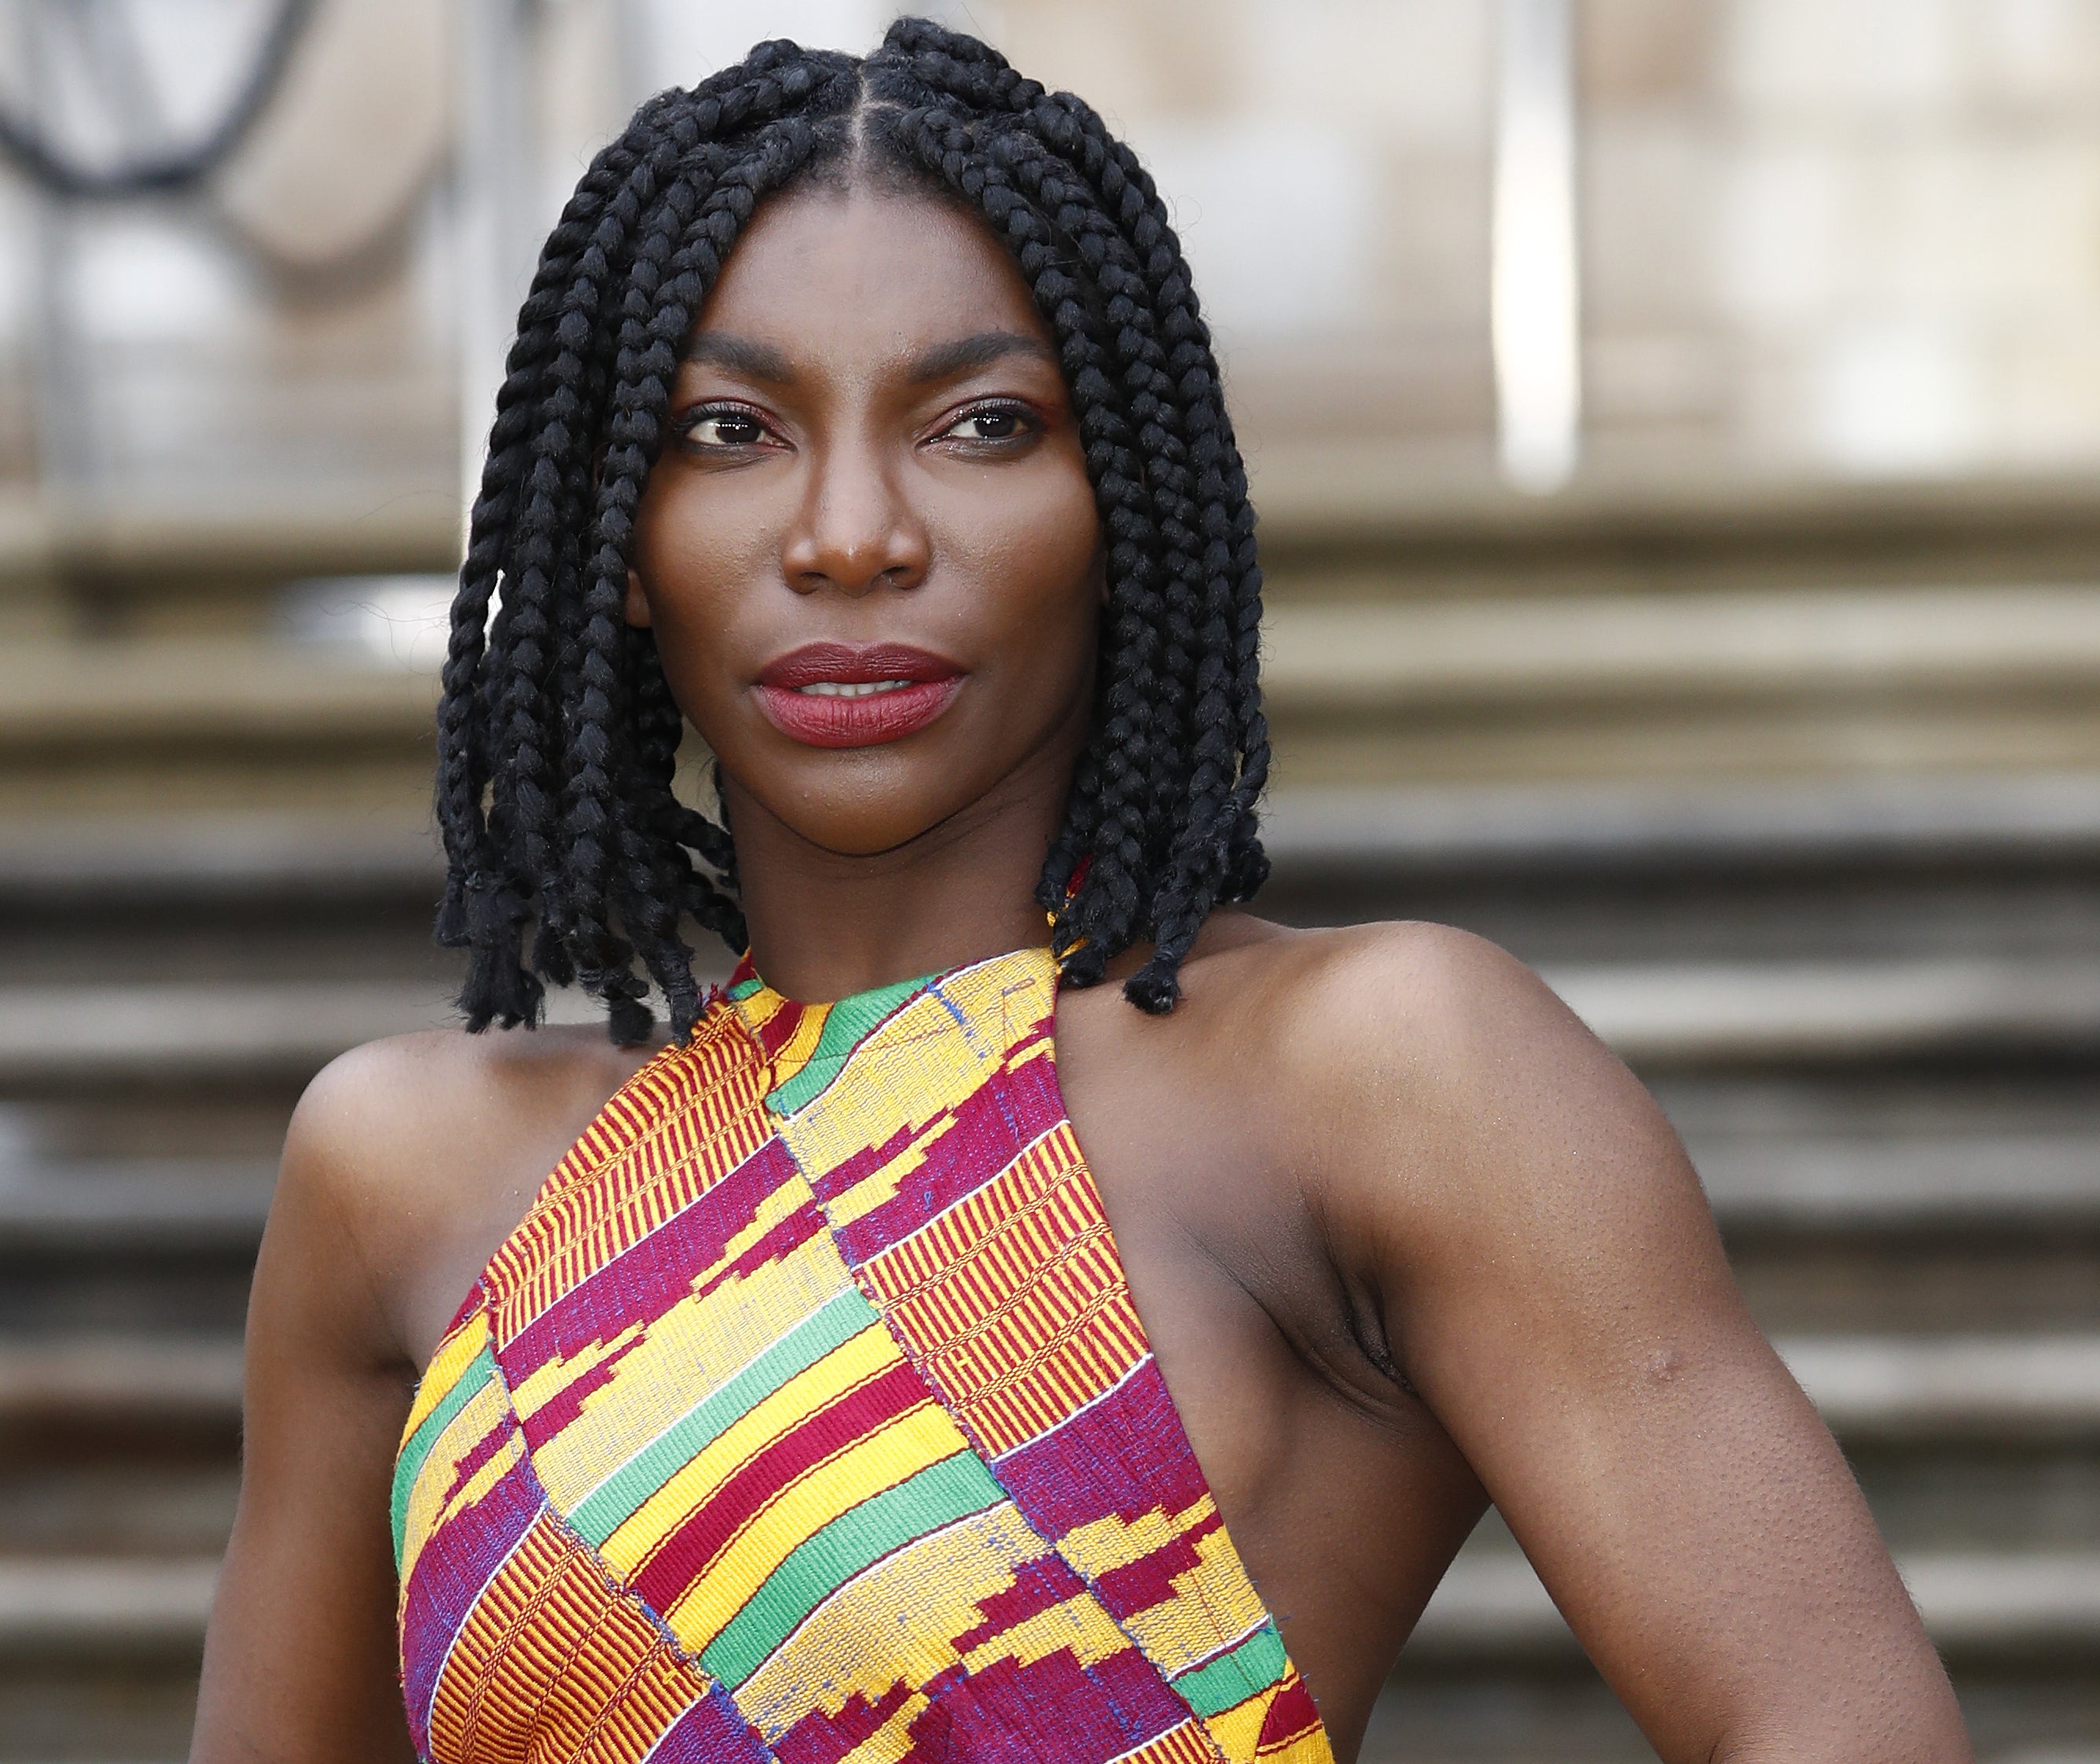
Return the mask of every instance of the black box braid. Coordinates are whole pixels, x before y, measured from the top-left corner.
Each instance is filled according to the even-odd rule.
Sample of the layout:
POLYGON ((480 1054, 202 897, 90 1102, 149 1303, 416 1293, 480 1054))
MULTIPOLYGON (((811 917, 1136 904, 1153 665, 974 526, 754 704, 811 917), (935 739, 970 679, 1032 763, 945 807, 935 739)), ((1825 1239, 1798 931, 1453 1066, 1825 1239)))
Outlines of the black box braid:
POLYGON ((932 191, 978 214, 1013 255, 1058 343, 1105 530, 1108 586, 1096 722, 1039 887, 1065 984, 1095 984, 1114 954, 1149 939, 1154 952, 1123 990, 1147 1012, 1172 1008, 1180 964, 1214 903, 1249 898, 1267 875, 1255 814, 1269 757, 1257 673, 1260 583, 1246 478, 1185 262, 1156 188, 1133 155, 1083 102, 1023 78, 977 39, 907 18, 864 60, 774 41, 697 86, 654 97, 589 167, 545 245, 507 363, 456 602, 439 720, 438 813, 449 866, 438 938, 470 953, 461 1003, 470 1029, 538 1021, 546 981, 580 983, 607 1002, 615 1040, 646 1037, 648 980, 664 994, 675 1033, 690 1033, 702 1003, 681 927, 687 916, 739 950, 745 937, 729 831, 677 800, 671 787, 683 725, 651 635, 621 616, 635 515, 655 456, 682 342, 757 204, 799 179, 878 178, 932 191))

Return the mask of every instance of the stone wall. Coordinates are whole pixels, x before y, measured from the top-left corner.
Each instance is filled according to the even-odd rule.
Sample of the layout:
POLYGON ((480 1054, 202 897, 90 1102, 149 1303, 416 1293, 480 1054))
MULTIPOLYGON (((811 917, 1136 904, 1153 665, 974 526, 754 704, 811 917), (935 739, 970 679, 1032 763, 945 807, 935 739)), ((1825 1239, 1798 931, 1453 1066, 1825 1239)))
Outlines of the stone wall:
POLYGON ((1662 0, 1584 0, 1585 219, 1590 414, 1599 456, 1646 464, 1681 446, 1756 465, 1870 475, 2089 467, 2100 459, 2100 7, 2088 0, 1744 0, 1712 7, 1662 0))
MULTIPOLYGON (((1586 440, 1591 467, 1605 471, 1752 470, 1871 475, 2077 469, 2100 461, 2100 4, 2085 0, 1577 0, 1586 440)), ((1175 196, 1255 435, 1297 439, 1365 436, 1442 450, 1456 465, 1485 459, 1492 408, 1485 328, 1492 6, 1485 0, 1214 0, 1132 7, 1101 0, 980 0, 966 9, 1033 74, 1088 93, 1150 155, 1175 196)))
MULTIPOLYGON (((1586 472, 1604 478, 2049 474, 2100 463, 2100 0, 1578 0, 1586 472)), ((949 0, 935 9, 998 42, 1026 72, 1086 94, 1145 154, 1171 195, 1223 347, 1251 453, 1378 460, 1437 482, 1481 483, 1493 474, 1493 378, 1486 324, 1495 0, 949 0)), ((58 282, 73 390, 42 405, 71 412, 75 433, 41 441, 42 455, 83 448, 104 474, 322 496, 452 492, 455 214, 441 179, 395 232, 335 276, 291 276, 256 258, 210 201, 74 215, 58 282)), ((636 94, 717 66, 762 33, 864 46, 895 9, 883 0, 770 0, 696 7, 686 0, 546 0, 532 80, 533 198, 547 214, 636 94)), ((35 267, 49 249, 33 201, 1 187, 0 474, 21 483, 38 457, 35 363, 44 347, 35 267)))

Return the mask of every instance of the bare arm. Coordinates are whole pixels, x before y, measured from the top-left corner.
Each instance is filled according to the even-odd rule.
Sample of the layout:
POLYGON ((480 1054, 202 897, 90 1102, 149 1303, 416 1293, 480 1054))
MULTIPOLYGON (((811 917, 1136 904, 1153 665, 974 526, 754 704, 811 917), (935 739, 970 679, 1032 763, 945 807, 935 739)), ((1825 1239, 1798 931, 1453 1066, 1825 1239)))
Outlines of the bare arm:
POLYGON ((591 1030, 544 1029, 470 1036, 459 1030, 423 1032, 367 1045, 338 1060, 316 1078, 294 1114, 249 1307, 242 1497, 207 1639, 192 1764, 360 1764, 412 1757, 402 1702, 395 1628, 397 1593, 389 1515, 394 1464, 417 1376, 489 1256, 517 1224, 547 1172, 648 1050, 617 1048, 591 1030))
POLYGON ((1367 934, 1348 954, 1348 991, 1359 1010, 1352 1056, 1335 1065, 1326 1119, 1349 1125, 1327 1149, 1333 1240, 1360 1263, 1349 1272, 1378 1304, 1398 1361, 1473 1466, 1590 1656, 1665 1759, 1953 1764, 1970 1756, 1951 1689, 1835 1442, 1747 1315, 1683 1148, 1644 1090, 1535 977, 1498 950, 1461 934, 1406 927, 1367 934))
POLYGON ((192 1757, 194 1764, 285 1761, 284 1764, 360 1764, 413 1757, 401 1704, 395 1632, 395 1576, 387 1513, 394 1456, 411 1396, 413 1370, 399 1347, 370 1268, 369 1196, 360 1192, 350 1149, 370 1089, 369 1074, 355 1065, 323 1075, 295 1115, 257 1271, 248 1322, 243 1480, 240 1506, 211 1618, 192 1757))

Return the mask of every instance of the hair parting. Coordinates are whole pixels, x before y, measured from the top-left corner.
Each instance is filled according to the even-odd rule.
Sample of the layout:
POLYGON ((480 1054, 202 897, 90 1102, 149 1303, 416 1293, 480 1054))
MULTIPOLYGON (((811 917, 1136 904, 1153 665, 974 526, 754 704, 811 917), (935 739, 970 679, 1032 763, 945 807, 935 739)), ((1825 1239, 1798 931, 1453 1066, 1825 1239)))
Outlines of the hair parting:
POLYGON ((740 950, 745 937, 730 830, 678 800, 672 786, 683 725, 651 633, 621 615, 636 515, 659 449, 680 346, 760 203, 803 180, 885 179, 966 206, 1013 257, 1057 343, 1104 530, 1107 581, 1095 722, 1038 887, 1065 985, 1093 985, 1116 954, 1147 942, 1152 952, 1123 989, 1145 1011, 1171 1009, 1181 963, 1214 904, 1250 897, 1267 875, 1255 816, 1269 754, 1258 677, 1261 586, 1252 511, 1209 337, 1167 209, 1144 168, 1082 101, 1024 78, 981 41, 907 18, 865 59, 771 41, 701 85, 652 98, 589 166, 546 243, 506 364, 456 598, 439 711, 436 805, 449 868, 437 936, 470 955, 461 1002, 470 1029, 538 1021, 546 983, 578 983, 605 1001, 615 1041, 646 1039, 653 985, 682 1037, 703 1008, 682 928, 688 919, 740 950))

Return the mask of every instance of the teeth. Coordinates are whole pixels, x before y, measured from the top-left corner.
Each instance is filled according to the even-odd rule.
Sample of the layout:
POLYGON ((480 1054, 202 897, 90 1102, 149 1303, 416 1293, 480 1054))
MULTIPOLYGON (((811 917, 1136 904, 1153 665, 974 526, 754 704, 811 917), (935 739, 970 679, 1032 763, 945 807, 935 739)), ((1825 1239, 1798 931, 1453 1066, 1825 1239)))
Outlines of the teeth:
POLYGON ((838 698, 860 698, 899 690, 914 683, 903 679, 865 682, 816 681, 796 689, 801 695, 838 698))

